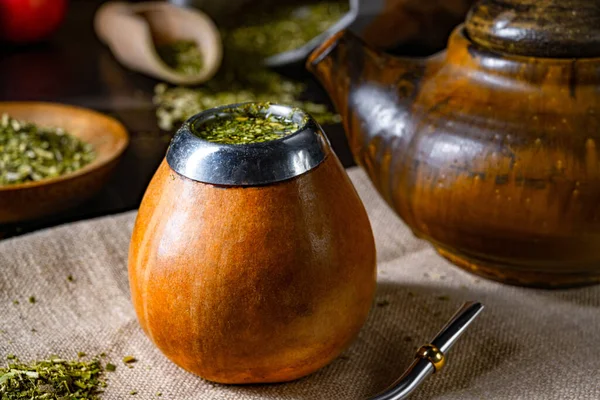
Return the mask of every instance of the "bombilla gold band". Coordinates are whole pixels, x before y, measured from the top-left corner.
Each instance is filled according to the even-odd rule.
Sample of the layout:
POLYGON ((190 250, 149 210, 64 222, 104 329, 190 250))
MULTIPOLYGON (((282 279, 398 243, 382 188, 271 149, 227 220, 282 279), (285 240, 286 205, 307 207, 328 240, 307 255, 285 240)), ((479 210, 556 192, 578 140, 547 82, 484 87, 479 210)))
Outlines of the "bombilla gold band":
POLYGON ((429 344, 421 347, 417 352, 417 357, 427 360, 434 366, 436 372, 442 369, 446 362, 446 357, 435 345, 429 344))

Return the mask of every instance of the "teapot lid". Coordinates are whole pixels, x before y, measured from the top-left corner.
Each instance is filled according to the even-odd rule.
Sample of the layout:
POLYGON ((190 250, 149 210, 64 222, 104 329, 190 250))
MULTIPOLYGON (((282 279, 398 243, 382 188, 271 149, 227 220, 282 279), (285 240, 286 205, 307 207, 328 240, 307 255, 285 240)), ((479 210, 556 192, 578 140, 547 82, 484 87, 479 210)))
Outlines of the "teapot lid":
POLYGON ((226 144, 213 142, 201 138, 197 133, 203 124, 211 120, 230 117, 242 107, 246 107, 253 103, 243 103, 214 108, 195 115, 188 119, 176 133, 167 151, 166 160, 171 169, 184 177, 204 183, 229 186, 252 186, 265 185, 290 179, 305 173, 319 165, 331 151, 329 142, 318 123, 306 113, 298 109, 283 105, 271 104, 258 107, 264 115, 273 115, 289 119, 301 126, 296 132, 277 139, 258 143, 240 144, 226 144))
POLYGON ((600 57, 600 2, 589 0, 481 0, 472 7, 467 17, 465 25, 466 33, 472 41, 484 48, 501 53, 525 56, 555 58, 579 58, 600 57))

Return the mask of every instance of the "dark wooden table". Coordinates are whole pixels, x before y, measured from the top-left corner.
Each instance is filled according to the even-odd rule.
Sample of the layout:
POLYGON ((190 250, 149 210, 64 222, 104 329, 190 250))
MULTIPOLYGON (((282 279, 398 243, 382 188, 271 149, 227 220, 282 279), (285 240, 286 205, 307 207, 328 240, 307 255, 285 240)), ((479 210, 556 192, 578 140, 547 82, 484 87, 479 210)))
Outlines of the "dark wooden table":
MULTIPOLYGON (((127 70, 118 64, 107 48, 100 43, 93 30, 92 23, 94 12, 102 2, 97 0, 72 0, 65 24, 49 42, 26 47, 0 47, 0 101, 43 101, 67 103, 97 110, 114 116, 127 126, 131 138, 129 146, 111 181, 95 198, 67 212, 40 220, 0 226, 0 239, 68 222, 131 210, 138 207, 146 187, 166 151, 172 132, 159 131, 152 102, 153 87, 158 81, 127 70)), ((336 152, 346 167, 354 165, 341 126, 327 126, 326 130, 336 152)), ((323 100, 326 96, 308 74, 296 70, 287 72, 309 83, 307 98, 323 100)))

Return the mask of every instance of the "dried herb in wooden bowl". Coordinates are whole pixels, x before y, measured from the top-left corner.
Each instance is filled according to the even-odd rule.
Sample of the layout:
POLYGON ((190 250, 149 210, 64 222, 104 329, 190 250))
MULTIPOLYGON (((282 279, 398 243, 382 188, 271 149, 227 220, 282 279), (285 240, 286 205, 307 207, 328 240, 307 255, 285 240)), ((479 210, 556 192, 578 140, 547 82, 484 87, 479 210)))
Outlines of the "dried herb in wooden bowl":
POLYGON ((32 123, 17 120, 4 113, 0 118, 0 186, 5 185, 16 184, 56 177, 78 170, 91 162, 95 157, 95 153, 91 145, 83 142, 60 128, 50 128, 40 127, 32 123))
POLYGON ((202 72, 204 65, 203 56, 196 43, 192 40, 178 40, 173 42, 159 45, 156 49, 158 54, 165 63, 176 72, 187 75, 196 75, 202 72))
POLYGON ((339 123, 341 119, 339 115, 330 111, 327 105, 308 101, 299 100, 305 89, 305 84, 289 80, 274 72, 265 69, 261 69, 245 76, 246 80, 231 78, 231 80, 221 73, 206 85, 198 88, 170 87, 165 84, 158 84, 155 88, 154 102, 157 107, 156 113, 159 127, 164 130, 172 130, 177 124, 202 111, 223 105, 247 102, 272 102, 300 108, 310 114, 321 124, 339 123))

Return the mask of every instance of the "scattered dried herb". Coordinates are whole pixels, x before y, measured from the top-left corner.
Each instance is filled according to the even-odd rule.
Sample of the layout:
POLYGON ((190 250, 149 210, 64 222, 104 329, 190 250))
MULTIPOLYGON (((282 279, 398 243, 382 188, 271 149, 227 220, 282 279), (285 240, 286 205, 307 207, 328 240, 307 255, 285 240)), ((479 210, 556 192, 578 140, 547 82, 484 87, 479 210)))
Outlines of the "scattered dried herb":
POLYGON ((131 395, 136 395, 138 392, 135 390, 133 390, 128 393, 131 395))
POLYGON ((70 135, 60 128, 52 128, 40 127, 32 123, 17 120, 4 113, 0 118, 0 185, 16 184, 56 177, 79 169, 89 163, 95 158, 95 154, 91 146, 70 135))
POLYGON ((251 104, 235 109, 227 110, 229 115, 226 117, 215 118, 197 127, 196 135, 204 139, 213 142, 227 144, 245 144, 262 142, 279 139, 298 130, 300 126, 291 120, 277 115, 270 114, 266 111, 270 104, 266 103, 264 104, 251 104))
POLYGON ((377 301, 376 305, 379 307, 385 307, 389 305, 390 304, 389 301, 384 299, 384 300, 377 301))
POLYGON ((67 277, 67 281, 72 282, 74 281, 74 279, 72 275, 68 275, 67 277))
POLYGON ((124 357, 123 358, 122 362, 126 364, 136 362, 137 360, 134 356, 128 355, 124 357))
POLYGON ((85 357, 87 354, 84 352, 78 352, 77 356, 80 358, 85 357))
POLYGON ((179 73, 187 75, 196 75, 203 71, 202 70, 204 65, 203 56, 194 40, 178 40, 173 42, 160 45, 156 47, 157 53, 168 66, 179 73))
POLYGON ((19 300, 15 300, 17 299, 13 300, 13 304, 18 305, 20 304, 19 300))
MULTIPOLYGON (((156 113, 160 129, 172 130, 175 125, 202 111, 223 105, 247 102, 273 102, 301 108, 312 115, 321 125, 340 122, 340 116, 330 111, 327 105, 303 100, 302 95, 306 88, 306 84, 285 78, 280 74, 264 66, 263 61, 266 51, 260 41, 253 42, 241 33, 246 25, 242 23, 236 27, 234 20, 233 24, 222 29, 221 34, 223 38, 224 54, 223 63, 218 73, 204 85, 196 88, 170 87, 165 83, 156 85, 153 101, 157 108, 156 113)), ((314 36, 314 30, 293 17, 290 22, 309 32, 306 36, 314 36)), ((256 13, 271 14, 273 6, 264 6, 256 13)), ((281 44, 275 46, 282 46, 290 41, 277 33, 276 35, 281 44)), ((330 1, 323 5, 315 4, 308 7, 334 7, 330 1)), ((286 8, 292 17, 294 8, 286 8)), ((262 24, 252 23, 257 30, 262 24)), ((243 20, 251 20, 245 16, 243 20)))
POLYGON ((111 363, 107 363, 105 367, 106 371, 112 372, 116 371, 116 365, 115 365, 111 363))
POLYGON ((28 300, 29 302, 33 304, 36 303, 36 298, 34 296, 30 296, 28 300))
POLYGON ((101 388, 106 386, 105 382, 101 379, 102 367, 99 361, 95 359, 90 361, 69 361, 53 356, 46 360, 37 361, 29 365, 22 363, 13 356, 5 369, 0 367, 0 392, 2 400, 31 399, 97 399, 101 388))
POLYGON ((239 20, 232 20, 223 34, 223 39, 227 45, 237 47, 241 49, 251 49, 253 53, 263 58, 300 47, 328 29, 350 10, 348 1, 333 1, 329 0, 312 3, 288 4, 275 3, 271 1, 263 1, 257 5, 253 4, 246 12, 240 13, 239 20))
POLYGON ((340 122, 340 115, 330 112, 326 105, 317 103, 299 100, 301 95, 305 88, 304 84, 284 79, 281 75, 265 69, 263 77, 270 82, 263 86, 256 81, 242 84, 238 81, 228 85, 218 77, 211 81, 206 86, 195 89, 180 87, 169 87, 165 84, 158 84, 155 88, 154 104, 158 107, 156 112, 159 127, 164 130, 171 130, 178 124, 186 120, 190 117, 202 111, 223 105, 247 102, 265 102, 270 101, 275 103, 284 104, 303 109, 314 117, 320 124, 330 124, 340 122))

